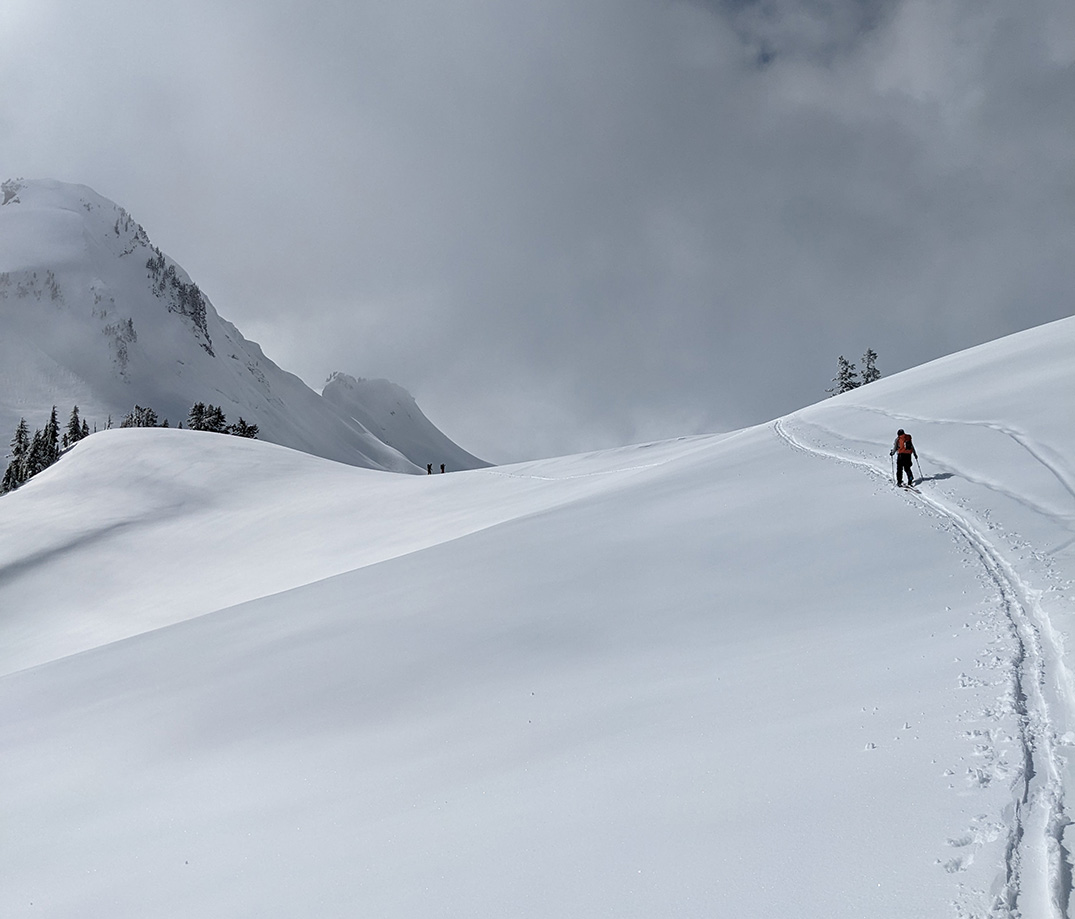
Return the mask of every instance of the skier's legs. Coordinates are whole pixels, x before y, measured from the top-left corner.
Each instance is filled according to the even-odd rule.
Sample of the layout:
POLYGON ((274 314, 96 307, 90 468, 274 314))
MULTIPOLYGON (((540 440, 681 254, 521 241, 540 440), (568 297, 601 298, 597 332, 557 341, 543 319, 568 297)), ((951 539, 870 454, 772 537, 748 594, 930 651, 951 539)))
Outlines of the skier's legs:
POLYGON ((911 467, 911 454, 898 454, 897 467, 897 484, 902 485, 903 474, 906 472, 908 486, 913 484, 913 473, 911 467))

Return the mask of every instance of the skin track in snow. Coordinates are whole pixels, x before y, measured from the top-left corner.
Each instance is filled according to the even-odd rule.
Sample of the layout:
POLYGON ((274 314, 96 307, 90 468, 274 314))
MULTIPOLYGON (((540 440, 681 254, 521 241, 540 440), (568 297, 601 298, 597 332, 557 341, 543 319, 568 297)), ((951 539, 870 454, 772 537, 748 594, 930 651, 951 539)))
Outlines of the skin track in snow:
MULTIPOLYGON (((1003 866, 1003 882, 992 904, 993 915, 1068 917, 1072 891, 1071 855, 1067 831, 1071 823, 1065 804, 1064 761, 1056 739, 1067 731, 1075 703, 1062 649, 1051 638, 1055 635, 1036 601, 1036 592, 1026 586, 995 544, 986 535, 936 493, 924 494, 918 489, 902 485, 904 490, 916 492, 927 506, 937 513, 956 536, 966 541, 993 586, 1014 649, 1010 665, 1011 690, 1004 699, 1017 719, 1019 756, 1011 808, 999 816, 1007 837, 1003 866)), ((794 449, 855 466, 872 475, 884 470, 857 453, 840 451, 830 432, 816 446, 809 441, 816 429, 799 419, 777 422, 773 428, 794 449)), ((998 735, 996 729, 976 730, 976 736, 988 741, 979 747, 982 757, 997 762, 998 754, 991 741, 998 735)), ((1000 722, 999 712, 985 711, 984 720, 1000 722)), ((975 772, 980 781, 989 781, 990 771, 975 772)), ((970 832, 964 845, 973 845, 976 835, 970 832)), ((1059 470, 1050 469, 1063 483, 1065 476, 1059 470)), ((1036 456, 1045 451, 1027 450, 1036 456)))

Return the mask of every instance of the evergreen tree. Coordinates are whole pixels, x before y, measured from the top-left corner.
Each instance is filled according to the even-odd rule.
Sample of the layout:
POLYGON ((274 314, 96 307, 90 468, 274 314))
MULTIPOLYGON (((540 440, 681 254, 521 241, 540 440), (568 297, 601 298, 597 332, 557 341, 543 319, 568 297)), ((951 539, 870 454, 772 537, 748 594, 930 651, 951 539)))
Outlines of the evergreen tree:
POLYGON ((857 388, 860 383, 855 365, 841 355, 838 359, 838 375, 833 380, 835 387, 826 391, 835 396, 857 388))
POLYGON ((31 443, 28 426, 25 418, 21 418, 15 434, 10 446, 14 463, 24 463, 29 451, 31 443))
POLYGON ((878 355, 872 349, 868 349, 862 357, 862 363, 861 384, 865 385, 880 379, 881 375, 876 366, 876 362, 878 355))
POLYGON ((87 420, 83 419, 82 423, 81 430, 80 438, 84 438, 89 436, 90 432, 89 426, 87 420))
MULTIPOLYGON (((61 438, 56 407, 53 406, 49 419, 43 430, 37 430, 31 439, 25 418, 21 419, 11 444, 11 460, 0 483, 0 494, 13 490, 33 476, 47 468, 59 460, 61 438)), ((79 420, 77 405, 66 430, 62 436, 62 442, 65 447, 88 435, 88 423, 79 420)))
POLYGON ((64 446, 68 446, 72 445, 83 438, 83 423, 80 419, 78 406, 75 405, 71 413, 64 436, 64 446))
POLYGON ((258 433, 258 426, 247 422, 241 416, 237 423, 229 425, 221 406, 196 402, 192 406, 188 414, 186 425, 189 430, 206 431, 217 433, 223 433, 250 438, 256 438, 258 433))
POLYGON ((50 449, 47 437, 41 430, 36 430, 30 444, 30 448, 25 459, 23 481, 27 480, 51 465, 50 449))
POLYGON ((142 427, 155 427, 159 426, 158 416, 152 408, 135 405, 134 409, 128 413, 121 424, 121 428, 142 427))
POLYGON ((219 433, 224 433, 227 427, 225 414, 220 406, 214 406, 210 404, 206 406, 206 410, 203 425, 203 430, 219 433))
POLYGON ((60 432, 56 408, 54 404, 51 411, 49 419, 42 434, 44 442, 44 455, 46 462, 46 467, 57 461, 60 454, 60 432))
POLYGON ((258 426, 255 424, 249 424, 240 416, 238 422, 228 426, 227 433, 232 435, 254 439, 258 433, 258 426))
POLYGON ((187 426, 190 430, 203 430, 206 408, 205 404, 201 402, 195 402, 188 413, 187 426))
POLYGON ((0 495, 5 494, 16 489, 20 484, 18 466, 13 460, 6 468, 2 481, 0 481, 0 495))
POLYGON ((28 476, 26 470, 31 444, 28 427, 25 418, 21 418, 11 444, 11 454, 12 458, 5 471, 0 487, 0 495, 12 491, 24 482, 28 476))

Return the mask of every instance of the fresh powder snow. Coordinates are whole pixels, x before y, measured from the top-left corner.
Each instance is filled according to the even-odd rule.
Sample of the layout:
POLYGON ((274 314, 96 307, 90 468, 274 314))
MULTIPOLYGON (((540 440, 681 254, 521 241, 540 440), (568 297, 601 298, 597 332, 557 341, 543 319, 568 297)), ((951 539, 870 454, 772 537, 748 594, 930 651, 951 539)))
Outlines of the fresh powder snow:
POLYGON ((753 429, 440 476, 405 476, 342 465, 267 443, 171 429, 95 433, 17 491, 0 498, 0 866, 0 915, 7 917, 706 917, 828 919, 1069 915, 1074 682, 1070 649, 1075 571, 1075 320, 1064 320, 900 374, 753 429), (917 493, 895 488, 889 450, 899 426, 912 432, 919 454, 917 493))

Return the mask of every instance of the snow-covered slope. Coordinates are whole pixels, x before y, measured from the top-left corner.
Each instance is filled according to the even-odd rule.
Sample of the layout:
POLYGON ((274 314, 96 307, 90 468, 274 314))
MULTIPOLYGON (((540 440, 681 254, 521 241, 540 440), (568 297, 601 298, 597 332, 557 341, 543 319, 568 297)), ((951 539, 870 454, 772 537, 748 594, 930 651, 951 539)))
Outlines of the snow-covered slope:
POLYGON ((465 451, 449 439, 425 417, 410 394, 398 385, 383 379, 359 379, 337 372, 330 377, 322 391, 323 398, 338 409, 344 417, 357 423, 400 452, 412 462, 423 468, 431 465, 437 472, 443 463, 447 470, 472 469, 490 465, 465 451))
MULTIPOLYGON (((242 418, 259 426, 259 438, 353 465, 413 473, 425 472, 354 419, 360 412, 342 415, 295 376, 280 369, 222 317, 184 271, 152 245, 144 230, 121 208, 85 187, 49 181, 5 181, 0 216, 0 437, 9 438, 21 416, 41 427, 55 404, 64 417, 77 404, 83 417, 102 429, 110 416, 116 425, 136 404, 150 407, 174 426, 184 419, 194 401, 220 405, 231 422, 242 418)), ((425 436, 433 427, 415 407, 415 437, 425 436)), ((373 406, 362 415, 373 424, 380 420, 373 406)), ((406 441, 407 431, 395 432, 406 441)))
POLYGON ((171 430, 112 431, 86 440, 0 505, 0 844, 3 916, 517 916, 952 917, 1068 915, 1073 698, 1070 649, 1075 571, 1074 319, 938 361, 754 429, 444 476, 403 477, 341 466, 263 443, 171 430), (899 425, 914 433, 925 479, 914 494, 891 485, 889 447, 899 425))

